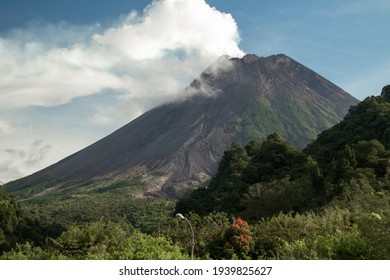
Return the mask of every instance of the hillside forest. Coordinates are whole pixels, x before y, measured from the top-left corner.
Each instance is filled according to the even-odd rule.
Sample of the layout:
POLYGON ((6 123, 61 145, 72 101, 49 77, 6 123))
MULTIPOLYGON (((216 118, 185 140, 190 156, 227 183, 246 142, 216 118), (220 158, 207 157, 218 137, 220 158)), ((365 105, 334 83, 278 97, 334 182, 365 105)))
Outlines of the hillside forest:
POLYGON ((138 198, 132 195, 135 190, 148 188, 139 176, 116 184, 108 188, 81 194, 54 195, 25 199, 10 194, 0 187, 0 259, 6 260, 21 259, 127 259, 131 260, 154 259, 190 259, 192 235, 187 221, 176 217, 176 213, 181 213, 192 224, 195 240, 194 259, 390 259, 390 85, 384 87, 379 96, 372 96, 352 107, 342 121, 322 133, 303 149, 292 146, 274 132, 262 141, 251 141, 245 145, 233 143, 220 161, 217 173, 208 183, 193 190, 177 201, 158 198, 138 198))

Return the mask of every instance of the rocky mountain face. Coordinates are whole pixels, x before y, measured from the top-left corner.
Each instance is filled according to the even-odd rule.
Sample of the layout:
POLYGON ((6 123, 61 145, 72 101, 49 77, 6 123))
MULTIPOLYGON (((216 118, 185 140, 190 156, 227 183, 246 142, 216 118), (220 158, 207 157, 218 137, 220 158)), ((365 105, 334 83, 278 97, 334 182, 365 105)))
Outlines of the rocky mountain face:
POLYGON ((49 167, 29 176, 7 184, 6 189, 11 192, 29 194, 34 197, 63 192, 77 192, 93 190, 140 175, 149 187, 139 195, 163 196, 174 198, 181 197, 186 191, 207 181, 214 175, 219 161, 233 142, 248 143, 251 139, 262 140, 275 131, 292 144, 303 147, 313 139, 322 131, 337 123, 346 113, 349 107, 359 101, 341 89, 316 73, 285 55, 281 54, 263 58, 253 55, 247 55, 242 58, 234 58, 222 57, 207 69, 185 89, 185 97, 181 100, 152 109, 101 140, 49 167))

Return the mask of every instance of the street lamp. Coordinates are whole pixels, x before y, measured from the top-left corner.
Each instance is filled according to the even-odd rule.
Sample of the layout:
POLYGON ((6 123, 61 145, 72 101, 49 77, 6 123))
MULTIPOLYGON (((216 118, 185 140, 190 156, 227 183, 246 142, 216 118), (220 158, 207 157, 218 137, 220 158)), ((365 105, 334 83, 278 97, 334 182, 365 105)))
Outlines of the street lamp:
POLYGON ((195 243, 194 233, 193 228, 189 220, 182 215, 183 214, 177 213, 176 215, 176 219, 177 218, 183 219, 187 221, 190 227, 192 235, 192 243, 191 256, 191 260, 193 260, 193 256, 195 243))

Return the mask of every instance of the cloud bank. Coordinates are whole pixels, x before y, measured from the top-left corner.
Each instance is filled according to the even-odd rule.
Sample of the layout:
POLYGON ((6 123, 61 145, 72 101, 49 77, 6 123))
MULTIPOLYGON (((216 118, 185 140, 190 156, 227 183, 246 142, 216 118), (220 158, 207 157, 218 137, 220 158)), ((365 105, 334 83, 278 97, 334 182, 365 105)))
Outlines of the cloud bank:
POLYGON ((179 91, 207 65, 221 55, 242 56, 242 51, 238 48, 239 38, 237 26, 231 15, 219 11, 211 7, 203 0, 162 0, 153 2, 140 14, 132 11, 115 25, 105 29, 99 26, 74 26, 64 23, 37 28, 33 25, 25 31, 18 30, 0 39, 0 56, 2 60, 0 64, 0 107, 24 108, 30 106, 55 106, 67 103, 76 98, 96 94, 107 88, 122 93, 123 102, 140 106, 142 110, 175 97, 179 91))

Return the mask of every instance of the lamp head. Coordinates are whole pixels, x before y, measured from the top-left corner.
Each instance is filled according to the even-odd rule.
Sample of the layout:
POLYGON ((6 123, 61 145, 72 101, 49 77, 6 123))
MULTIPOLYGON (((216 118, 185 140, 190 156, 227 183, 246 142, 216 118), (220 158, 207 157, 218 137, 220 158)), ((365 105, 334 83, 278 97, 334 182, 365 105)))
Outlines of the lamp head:
POLYGON ((183 215, 179 213, 177 213, 176 216, 176 218, 185 219, 183 215))

